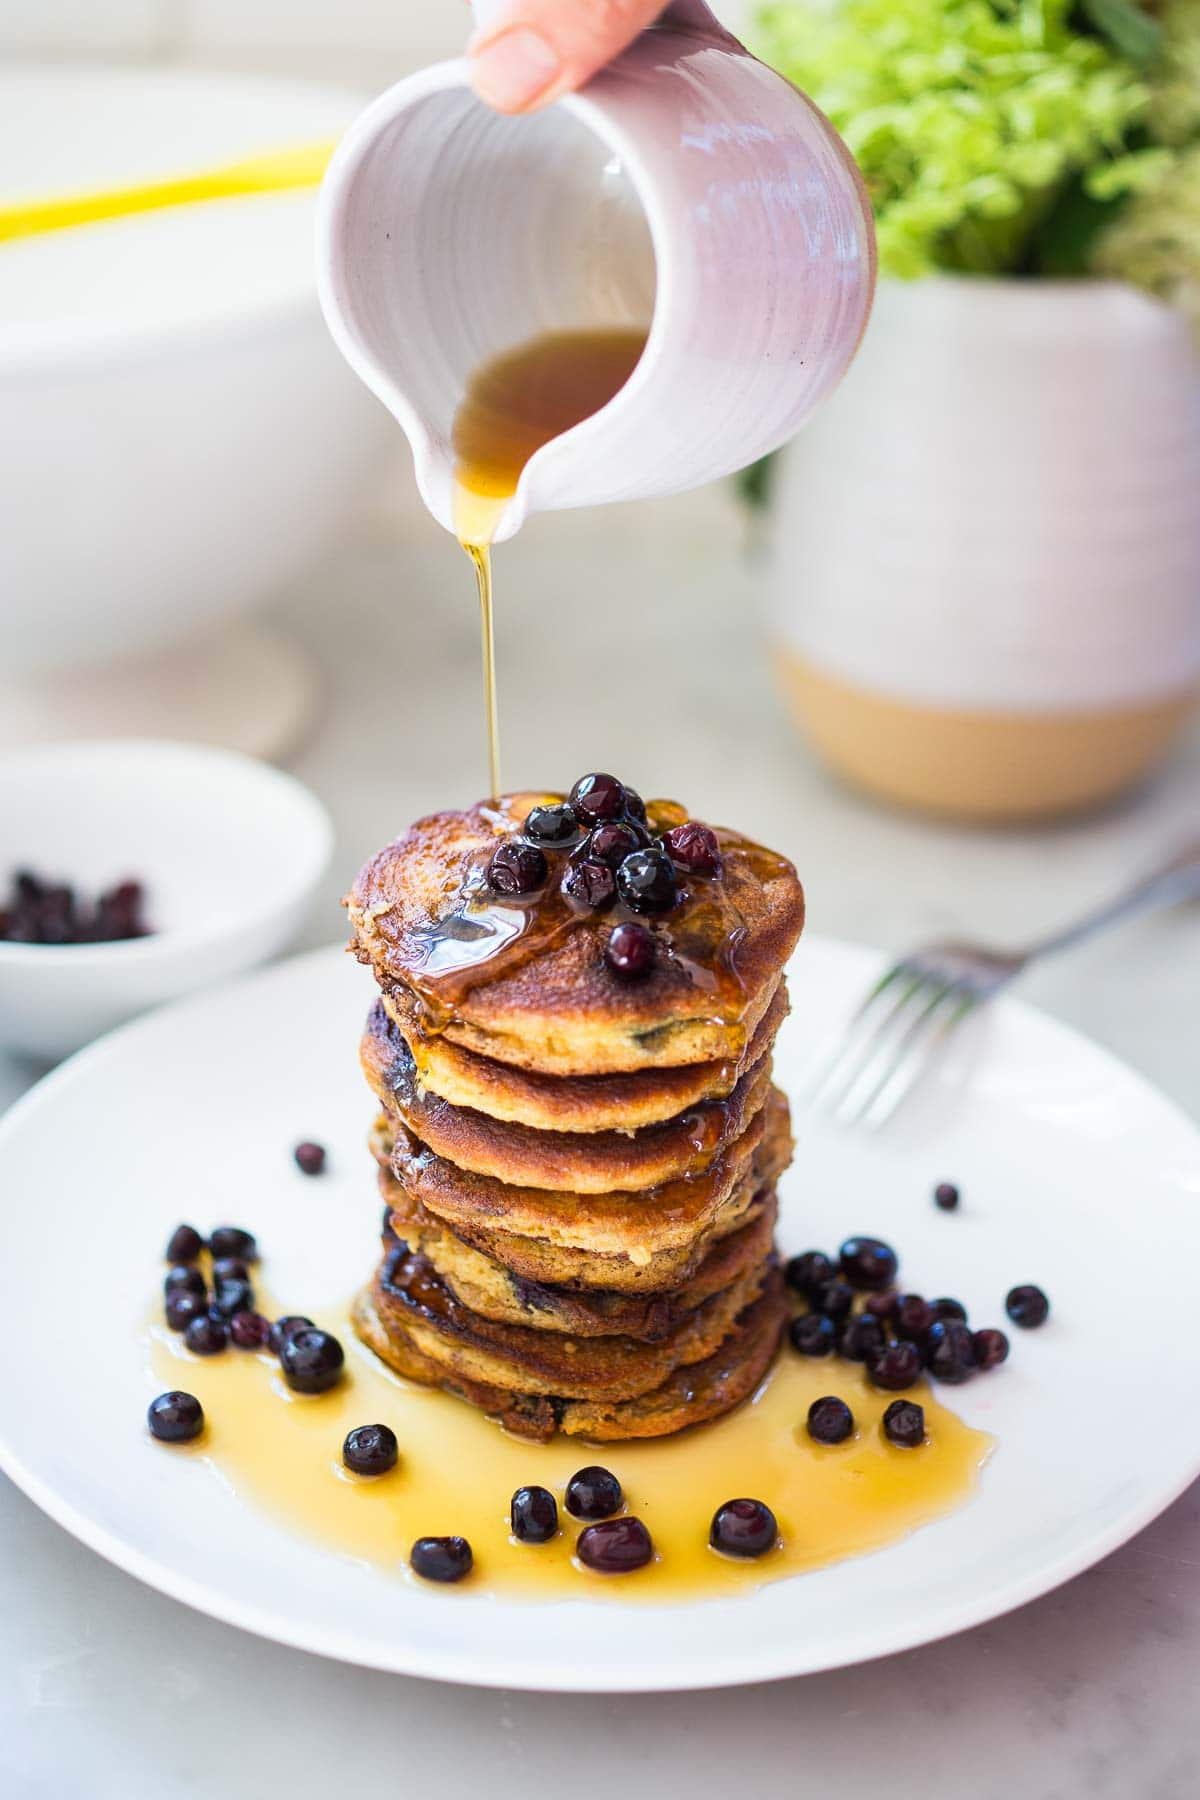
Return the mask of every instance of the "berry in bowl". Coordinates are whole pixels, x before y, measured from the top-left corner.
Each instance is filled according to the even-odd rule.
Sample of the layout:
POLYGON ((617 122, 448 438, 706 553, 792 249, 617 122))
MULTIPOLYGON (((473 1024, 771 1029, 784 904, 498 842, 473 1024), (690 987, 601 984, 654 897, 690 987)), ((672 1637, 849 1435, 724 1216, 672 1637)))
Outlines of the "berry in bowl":
POLYGON ((285 949, 303 922, 329 860, 333 832, 322 806, 298 781, 265 764, 225 750, 156 740, 117 739, 50 744, 0 757, 0 1049, 55 1060, 142 1011, 250 968, 285 949))

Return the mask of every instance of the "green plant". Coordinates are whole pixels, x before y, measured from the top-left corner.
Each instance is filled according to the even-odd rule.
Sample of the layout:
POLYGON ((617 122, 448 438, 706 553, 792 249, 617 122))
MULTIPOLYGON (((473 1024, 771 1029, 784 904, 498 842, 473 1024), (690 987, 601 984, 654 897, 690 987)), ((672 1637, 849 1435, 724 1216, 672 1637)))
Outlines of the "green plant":
POLYGON ((1117 276, 1143 288, 1183 311, 1200 338, 1200 145, 1192 145, 1165 166, 1159 179, 1126 208, 1098 235, 1090 264, 1096 273, 1117 276))
POLYGON ((1130 0, 894 0, 775 0, 757 11, 755 49, 813 97, 843 134, 863 173, 874 206, 882 270, 906 278, 937 269, 1000 274, 1078 273, 1088 269, 1095 241, 1126 195, 1159 190, 1176 153, 1155 141, 1153 68, 1162 60, 1159 22, 1130 0))
MULTIPOLYGON (((873 201, 882 271, 907 278, 938 270, 1000 275, 1117 276, 1186 312, 1200 341, 1200 0, 886 0, 774 0, 757 8, 752 47, 812 96, 837 126, 856 156, 873 201)), ((771 458, 739 476, 740 491, 751 508, 767 503, 771 458)))
POLYGON ((1106 218, 1094 245, 1090 264, 1096 272, 1120 277, 1142 287, 1185 312, 1200 340, 1200 0, 1172 0, 1164 16, 1164 44, 1153 77, 1148 129, 1161 148, 1157 167, 1112 218, 1106 218))

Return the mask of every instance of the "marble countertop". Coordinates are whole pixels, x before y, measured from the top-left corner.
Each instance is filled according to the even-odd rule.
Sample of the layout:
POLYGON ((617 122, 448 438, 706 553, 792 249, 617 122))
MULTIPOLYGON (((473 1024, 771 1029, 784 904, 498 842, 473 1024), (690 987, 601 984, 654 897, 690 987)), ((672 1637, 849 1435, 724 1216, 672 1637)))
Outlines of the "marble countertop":
MULTIPOLYGON (((466 1690, 364 1672, 255 1640, 154 1594, 86 1551, 0 1480, 0 1791, 13 1800, 246 1800, 384 1791, 516 1799, 543 1785, 633 1799, 665 1792, 702 1800, 746 1791, 1038 1800, 1183 1800, 1200 1792, 1200 1725, 1193 1695, 1200 1650, 1200 1488, 1193 1489, 1135 1541, 1069 1586, 1009 1617, 921 1651, 800 1681, 700 1695, 594 1699, 466 1690)), ((832 784, 795 739, 770 684, 761 631, 763 574, 725 497, 708 493, 640 509, 540 521, 497 557, 500 689, 507 786, 563 784, 588 766, 626 771, 644 792, 675 793, 794 854, 810 892, 810 929, 896 948, 951 928, 1012 943, 1068 917, 1198 828, 1200 732, 1155 787, 1118 812, 1053 831, 970 832, 886 813, 832 784)), ((336 896, 365 853, 420 811, 473 799, 484 784, 475 608, 464 563, 442 534, 407 514, 365 518, 354 539, 273 612, 274 623, 317 660, 326 684, 322 713, 293 765, 331 807, 339 831, 335 866, 306 942, 339 936, 336 896)), ((1200 1116, 1200 920, 1194 910, 1139 922, 1029 976, 1024 995, 1104 1042, 1200 1116)), ((28 1085, 34 1071, 0 1060, 0 1106, 28 1085)), ((86 1254, 99 1293, 109 1248, 101 1222, 86 1254)), ((80 1244, 64 1246, 64 1287, 78 1299, 80 1244)))

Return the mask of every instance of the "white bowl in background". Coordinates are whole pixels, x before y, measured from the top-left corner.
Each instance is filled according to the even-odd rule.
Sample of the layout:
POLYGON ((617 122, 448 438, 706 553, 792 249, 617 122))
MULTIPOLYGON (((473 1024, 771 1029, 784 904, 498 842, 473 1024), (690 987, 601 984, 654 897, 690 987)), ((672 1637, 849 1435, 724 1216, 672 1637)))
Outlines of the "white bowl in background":
POLYGON ((144 882, 150 937, 106 944, 53 946, 0 942, 0 1045, 28 1055, 59 1058, 133 1015, 258 964, 286 948, 302 924, 329 861, 333 830, 324 808, 302 784, 268 765, 225 750, 155 740, 113 739, 42 746, 0 757, 0 840, 7 866, 0 866, 0 891, 7 892, 16 866, 75 886, 88 897, 126 877, 144 882))
MULTIPOLYGON (((312 243, 315 189, 189 205, 0 244, 0 600, 4 624, 4 678, 107 662, 181 642, 269 597, 302 572, 338 530, 394 442, 394 426, 345 365, 327 335, 317 304, 312 243)), ((8 65, 0 74, 0 159, 7 196, 86 189, 218 165, 257 151, 337 138, 361 102, 340 89, 199 71, 8 65)))

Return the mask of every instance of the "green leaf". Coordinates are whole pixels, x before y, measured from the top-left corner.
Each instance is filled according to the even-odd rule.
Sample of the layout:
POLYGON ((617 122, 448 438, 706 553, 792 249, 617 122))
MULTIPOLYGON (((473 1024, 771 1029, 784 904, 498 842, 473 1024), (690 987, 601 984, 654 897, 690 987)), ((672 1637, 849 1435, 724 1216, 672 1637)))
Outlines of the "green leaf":
MULTIPOLYGON (((1033 274, 1050 235, 1048 218, 1063 190, 1087 174, 1109 189, 1147 178, 1148 171, 1127 169, 1123 159, 1140 146, 1153 95, 1140 61, 1158 53, 1158 26, 1131 0, 776 0, 758 7, 751 26, 758 48, 817 103, 844 135, 862 170, 875 213, 881 270, 909 279, 939 267, 995 273, 1033 274)), ((1060 259, 1077 267, 1082 251, 1073 234, 1060 259)), ((1200 0, 1172 0, 1198 7, 1200 0)))
POLYGON ((753 510, 764 508, 769 500, 774 456, 769 455, 742 469, 735 479, 740 498, 753 510))
POLYGON ((1095 28, 1119 54, 1138 66, 1146 67, 1156 60, 1162 50, 1163 34, 1160 23, 1133 0, 1081 0, 1082 10, 1095 28))
POLYGON ((1082 181, 1077 179, 1069 184, 1059 195, 1052 210, 1042 224, 1030 249, 1029 272, 1053 278, 1077 277, 1089 273, 1093 248, 1103 230, 1113 222, 1121 202, 1102 202, 1088 194, 1082 181))

